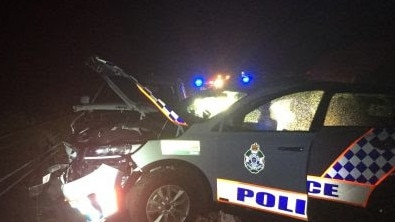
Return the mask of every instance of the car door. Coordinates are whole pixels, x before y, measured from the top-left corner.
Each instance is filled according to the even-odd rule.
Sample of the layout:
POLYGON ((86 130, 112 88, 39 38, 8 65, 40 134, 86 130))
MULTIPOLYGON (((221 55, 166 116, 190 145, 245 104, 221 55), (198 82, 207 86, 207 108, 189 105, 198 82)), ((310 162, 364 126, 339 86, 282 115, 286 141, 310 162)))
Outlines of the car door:
MULTIPOLYGON (((344 221, 355 220, 362 221, 367 219, 370 213, 375 213, 374 220, 387 221, 377 216, 386 214, 387 209, 395 209, 395 198, 393 173, 395 169, 395 95, 365 90, 361 91, 343 91, 335 92, 329 96, 329 103, 323 123, 312 146, 310 162, 308 171, 309 213, 309 218, 320 221, 344 221), (339 220, 339 215, 343 216, 339 220)), ((391 212, 388 218, 394 219, 391 212)))
POLYGON ((310 130, 311 126, 324 93, 322 90, 310 90, 306 91, 296 91, 274 97, 262 97, 244 105, 227 116, 223 126, 218 134, 216 134, 218 158, 217 163, 217 197, 219 202, 245 206, 271 213, 278 214, 299 219, 306 220, 307 197, 306 190, 306 170, 309 153, 310 145, 316 134, 310 130))

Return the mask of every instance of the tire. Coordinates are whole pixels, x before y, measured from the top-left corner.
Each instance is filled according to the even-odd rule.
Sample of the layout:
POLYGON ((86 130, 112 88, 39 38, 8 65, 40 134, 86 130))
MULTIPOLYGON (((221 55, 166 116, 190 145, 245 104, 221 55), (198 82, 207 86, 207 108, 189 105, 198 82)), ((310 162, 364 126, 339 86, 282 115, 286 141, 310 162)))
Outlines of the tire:
POLYGON ((189 173, 184 173, 179 170, 167 169, 160 169, 146 175, 141 178, 130 190, 126 197, 126 207, 129 213, 131 220, 135 222, 189 222, 194 221, 197 216, 206 212, 210 207, 212 202, 208 190, 204 188, 204 183, 189 173))

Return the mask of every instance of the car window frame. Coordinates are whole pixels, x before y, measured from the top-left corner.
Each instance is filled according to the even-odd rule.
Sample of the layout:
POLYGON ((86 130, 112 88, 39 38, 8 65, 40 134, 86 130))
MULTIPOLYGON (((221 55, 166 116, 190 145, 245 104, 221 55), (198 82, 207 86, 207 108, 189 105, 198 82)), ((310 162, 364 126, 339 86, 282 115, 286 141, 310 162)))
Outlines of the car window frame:
POLYGON ((326 125, 325 122, 327 115, 328 114, 332 99, 336 94, 348 94, 353 95, 351 94, 374 95, 385 95, 391 97, 395 97, 395 94, 393 93, 380 90, 365 90, 365 91, 358 89, 354 90, 344 90, 334 91, 328 96, 325 111, 323 114, 321 123, 322 127, 361 127, 359 128, 368 127, 385 127, 386 125, 387 124, 382 125, 378 124, 371 125, 371 124, 362 125, 364 124, 358 125, 343 124, 337 125, 326 125))
POLYGON ((256 97, 247 103, 237 108, 230 113, 225 113, 219 126, 215 128, 219 131, 247 132, 313 132, 318 130, 322 125, 324 117, 323 116, 326 112, 327 101, 328 89, 325 87, 309 86, 295 87, 270 94, 256 97), (311 122, 310 128, 306 131, 275 131, 277 130, 270 131, 248 130, 236 129, 235 127, 239 122, 239 126, 245 116, 250 112, 260 106, 275 99, 288 95, 295 93, 307 91, 315 91, 320 89, 323 93, 321 100, 319 103, 314 116, 311 122))
MULTIPOLYGON (((306 84, 294 85, 288 88, 282 88, 279 90, 271 90, 266 94, 259 95, 252 93, 245 98, 242 99, 231 106, 229 110, 219 115, 216 119, 220 118, 220 120, 212 129, 213 132, 229 131, 240 132, 244 131, 238 131, 232 128, 237 117, 241 118, 248 112, 245 107, 253 103, 259 103, 259 101, 269 101, 287 94, 304 91, 319 90, 323 90, 324 93, 320 102, 317 108, 316 113, 312 121, 309 131, 312 132, 317 132, 323 127, 330 127, 328 126, 324 126, 325 117, 329 106, 330 100, 334 94, 347 92, 348 93, 367 93, 395 95, 395 90, 390 87, 377 86, 373 85, 345 83, 327 82, 310 82, 306 84), (245 102, 249 97, 253 98, 251 101, 245 102)), ((272 131, 275 132, 282 132, 280 131, 272 131)))

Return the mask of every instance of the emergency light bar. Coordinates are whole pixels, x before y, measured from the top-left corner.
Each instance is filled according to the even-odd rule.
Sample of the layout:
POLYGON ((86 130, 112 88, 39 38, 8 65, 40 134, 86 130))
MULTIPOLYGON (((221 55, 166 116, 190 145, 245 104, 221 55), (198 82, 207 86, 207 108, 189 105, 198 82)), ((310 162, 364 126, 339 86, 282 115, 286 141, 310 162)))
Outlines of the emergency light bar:
POLYGON ((243 71, 244 72, 241 72, 239 77, 235 79, 234 78, 232 79, 231 75, 225 75, 219 74, 207 80, 200 76, 195 77, 193 80, 193 86, 202 90, 215 88, 213 89, 219 89, 224 87, 231 81, 238 81, 243 85, 250 85, 253 79, 253 76, 243 71))

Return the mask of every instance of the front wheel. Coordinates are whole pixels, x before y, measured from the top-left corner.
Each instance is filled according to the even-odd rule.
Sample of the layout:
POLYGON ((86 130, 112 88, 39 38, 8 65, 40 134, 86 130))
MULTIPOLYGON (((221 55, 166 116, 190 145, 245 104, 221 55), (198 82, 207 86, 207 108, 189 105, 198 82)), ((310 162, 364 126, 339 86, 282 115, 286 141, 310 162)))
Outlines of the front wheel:
POLYGON ((127 195, 126 204, 128 211, 132 221, 141 222, 188 222, 193 221, 196 216, 208 210, 211 202, 208 191, 204 187, 204 183, 192 175, 184 173, 178 170, 170 169, 161 169, 148 174, 142 177, 131 189, 127 195))

